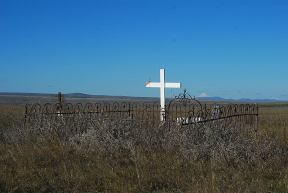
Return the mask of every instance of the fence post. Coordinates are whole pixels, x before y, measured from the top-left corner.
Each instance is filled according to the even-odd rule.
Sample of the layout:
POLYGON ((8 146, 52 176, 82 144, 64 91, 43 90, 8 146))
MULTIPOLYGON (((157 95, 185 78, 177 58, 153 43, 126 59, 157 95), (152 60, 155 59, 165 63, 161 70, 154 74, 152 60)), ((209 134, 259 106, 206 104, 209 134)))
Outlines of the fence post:
POLYGON ((24 122, 24 128, 26 128, 27 124, 27 120, 28 114, 27 116, 28 112, 28 104, 25 105, 25 109, 24 122))
POLYGON ((259 107, 257 103, 256 106, 256 113, 257 111, 256 116, 256 133, 258 131, 259 121, 259 107))
POLYGON ((58 92, 58 102, 60 105, 62 109, 62 106, 64 102, 64 97, 61 92, 58 92))

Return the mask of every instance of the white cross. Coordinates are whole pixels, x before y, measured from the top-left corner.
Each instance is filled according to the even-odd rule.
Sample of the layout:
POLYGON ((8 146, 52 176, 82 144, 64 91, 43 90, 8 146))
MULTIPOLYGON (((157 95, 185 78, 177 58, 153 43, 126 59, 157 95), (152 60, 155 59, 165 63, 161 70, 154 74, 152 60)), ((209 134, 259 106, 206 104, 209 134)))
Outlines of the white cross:
POLYGON ((160 102, 161 106, 160 115, 160 120, 163 121, 165 120, 165 88, 181 88, 181 83, 166 83, 165 80, 165 69, 160 69, 160 82, 152 82, 150 81, 145 84, 146 87, 149 88, 160 88, 160 102))

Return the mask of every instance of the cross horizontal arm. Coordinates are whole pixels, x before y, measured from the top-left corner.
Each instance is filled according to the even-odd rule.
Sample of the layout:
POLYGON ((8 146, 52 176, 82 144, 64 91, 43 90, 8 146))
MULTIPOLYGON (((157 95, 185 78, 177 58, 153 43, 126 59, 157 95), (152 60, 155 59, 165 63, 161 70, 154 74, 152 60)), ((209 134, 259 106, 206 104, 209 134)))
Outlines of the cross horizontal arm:
POLYGON ((181 83, 165 83, 165 88, 181 88, 181 83))
POLYGON ((147 82, 145 85, 146 87, 151 88, 159 88, 161 86, 160 83, 152 82, 147 82))
MULTIPOLYGON (((153 82, 147 82, 145 85, 146 87, 151 88, 157 88, 161 87, 161 83, 153 82)), ((165 83, 165 88, 181 88, 181 83, 165 83)))

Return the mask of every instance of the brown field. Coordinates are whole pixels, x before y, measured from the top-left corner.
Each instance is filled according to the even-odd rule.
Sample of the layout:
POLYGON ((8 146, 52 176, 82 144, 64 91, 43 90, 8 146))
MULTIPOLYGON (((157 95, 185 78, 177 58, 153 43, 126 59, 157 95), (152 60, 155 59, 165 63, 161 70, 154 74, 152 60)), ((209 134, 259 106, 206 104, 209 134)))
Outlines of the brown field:
POLYGON ((279 137, 282 138, 287 141, 288 135, 288 107, 286 106, 282 107, 276 106, 277 107, 271 106, 269 107, 260 107, 259 124, 259 132, 267 133, 270 135, 274 135, 279 137))
POLYGON ((53 132, 43 135, 34 135, 23 129, 24 110, 23 106, 0 105, 0 192, 15 192, 19 193, 30 192, 111 192, 127 193, 131 192, 152 192, 159 193, 170 192, 229 193, 239 192, 268 193, 288 193, 288 107, 284 105, 277 106, 269 105, 261 106, 257 132, 252 131, 244 134, 240 131, 234 130, 227 132, 224 127, 214 131, 207 129, 203 131, 187 131, 191 137, 178 128, 168 133, 164 128, 128 128, 132 135, 119 134, 114 139, 111 128, 123 130, 122 125, 102 125, 98 131, 89 130, 87 134, 66 140, 62 140, 53 132))

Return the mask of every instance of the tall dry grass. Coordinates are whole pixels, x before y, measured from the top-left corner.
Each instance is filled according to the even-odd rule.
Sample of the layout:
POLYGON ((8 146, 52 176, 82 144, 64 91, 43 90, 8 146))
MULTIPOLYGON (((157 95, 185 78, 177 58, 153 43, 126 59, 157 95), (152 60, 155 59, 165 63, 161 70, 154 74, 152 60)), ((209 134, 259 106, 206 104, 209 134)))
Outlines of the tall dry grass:
POLYGON ((279 106, 275 107, 271 106, 269 107, 264 107, 260 108, 259 125, 259 131, 262 132, 267 133, 270 135, 277 136, 283 139, 280 140, 288 140, 288 107, 284 106, 284 107, 279 106))
POLYGON ((212 193, 225 192, 230 193, 243 192, 288 192, 288 146, 281 133, 277 131, 277 126, 272 127, 275 131, 272 135, 268 124, 272 121, 281 125, 284 117, 275 115, 267 114, 260 116, 259 129, 257 133, 252 131, 248 133, 235 128, 185 127, 176 126, 171 128, 164 125, 157 127, 144 126, 140 124, 120 121, 98 121, 92 128, 87 128, 87 132, 78 134, 65 140, 59 136, 55 130, 37 135, 16 127, 21 127, 21 121, 9 124, 10 119, 3 119, 0 121, 9 121, 3 125, 10 127, 9 129, 2 129, 2 138, 0 144, 0 192, 121 192, 153 192, 157 193, 168 192, 202 192, 212 193))

